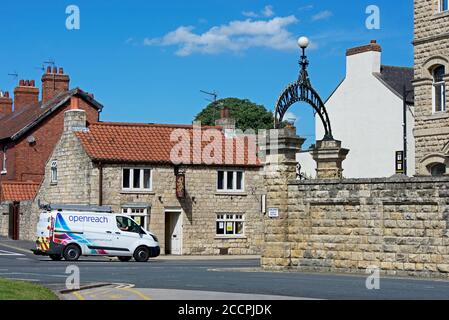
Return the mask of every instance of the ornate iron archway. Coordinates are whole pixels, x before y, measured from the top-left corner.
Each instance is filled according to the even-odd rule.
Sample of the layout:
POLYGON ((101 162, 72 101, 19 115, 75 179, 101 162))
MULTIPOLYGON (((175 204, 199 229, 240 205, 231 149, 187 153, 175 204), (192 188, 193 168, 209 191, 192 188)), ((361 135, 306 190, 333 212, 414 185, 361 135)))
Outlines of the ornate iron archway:
POLYGON ((307 39, 302 39, 305 44, 300 44, 302 51, 301 59, 299 62, 301 68, 298 80, 295 82, 290 84, 284 91, 279 98, 276 105, 274 125, 275 129, 278 129, 283 120, 286 113, 293 104, 300 102, 305 102, 311 106, 322 121, 325 132, 324 140, 333 140, 331 125, 327 111, 323 102, 320 96, 312 86, 308 75, 307 68, 309 64, 305 51, 308 43, 307 39))

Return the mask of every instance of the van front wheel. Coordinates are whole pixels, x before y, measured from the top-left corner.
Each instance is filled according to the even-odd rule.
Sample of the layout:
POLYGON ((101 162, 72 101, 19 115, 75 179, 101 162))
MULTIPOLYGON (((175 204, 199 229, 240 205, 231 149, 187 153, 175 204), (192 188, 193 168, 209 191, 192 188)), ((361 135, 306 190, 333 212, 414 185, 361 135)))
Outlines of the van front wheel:
POLYGON ((138 262, 146 262, 148 261, 150 256, 150 252, 148 248, 146 247, 138 247, 135 251, 133 257, 134 255, 134 259, 138 262))
POLYGON ((72 245, 68 245, 64 250, 63 256, 66 261, 77 261, 79 258, 81 254, 81 250, 80 249, 77 245, 71 244, 72 245))

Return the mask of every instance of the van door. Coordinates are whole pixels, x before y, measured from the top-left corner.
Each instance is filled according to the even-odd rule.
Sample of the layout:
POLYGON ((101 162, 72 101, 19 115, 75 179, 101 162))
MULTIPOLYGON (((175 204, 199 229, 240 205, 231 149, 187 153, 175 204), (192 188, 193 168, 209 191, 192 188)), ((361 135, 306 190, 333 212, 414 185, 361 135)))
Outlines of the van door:
POLYGON ((139 242, 141 241, 142 237, 141 232, 140 234, 141 227, 131 219, 125 216, 116 216, 116 220, 117 224, 116 229, 114 233, 114 247, 115 253, 119 256, 120 254, 125 255, 132 255, 139 242))
POLYGON ((96 215, 91 217, 93 219, 85 220, 83 225, 84 229, 84 236, 87 242, 88 254, 93 255, 108 255, 114 249, 113 240, 115 228, 115 223, 113 215, 100 215, 96 215))

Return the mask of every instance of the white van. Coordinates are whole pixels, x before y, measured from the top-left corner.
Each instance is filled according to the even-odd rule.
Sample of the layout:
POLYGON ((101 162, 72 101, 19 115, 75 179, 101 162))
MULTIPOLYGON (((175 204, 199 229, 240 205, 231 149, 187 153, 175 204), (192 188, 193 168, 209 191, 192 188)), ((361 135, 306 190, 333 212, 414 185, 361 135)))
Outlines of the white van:
POLYGON ((160 253, 160 248, 157 237, 144 229, 128 216, 113 214, 110 207, 64 205, 47 205, 42 207, 37 228, 37 239, 36 243, 37 249, 31 250, 37 255, 45 255, 56 261, 64 259, 68 261, 76 261, 81 256, 101 256, 118 257, 120 261, 126 262, 133 258, 138 262, 146 262, 151 257, 157 257, 160 253))

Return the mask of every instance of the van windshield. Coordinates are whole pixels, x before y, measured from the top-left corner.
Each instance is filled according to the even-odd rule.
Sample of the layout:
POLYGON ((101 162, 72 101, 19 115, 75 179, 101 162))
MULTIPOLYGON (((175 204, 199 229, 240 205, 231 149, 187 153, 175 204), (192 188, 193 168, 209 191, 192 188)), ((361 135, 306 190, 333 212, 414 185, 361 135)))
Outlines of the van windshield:
POLYGON ((141 228, 139 225, 132 220, 130 218, 121 216, 117 216, 116 219, 117 223, 117 227, 122 231, 128 232, 139 233, 140 233, 142 229, 141 228))

